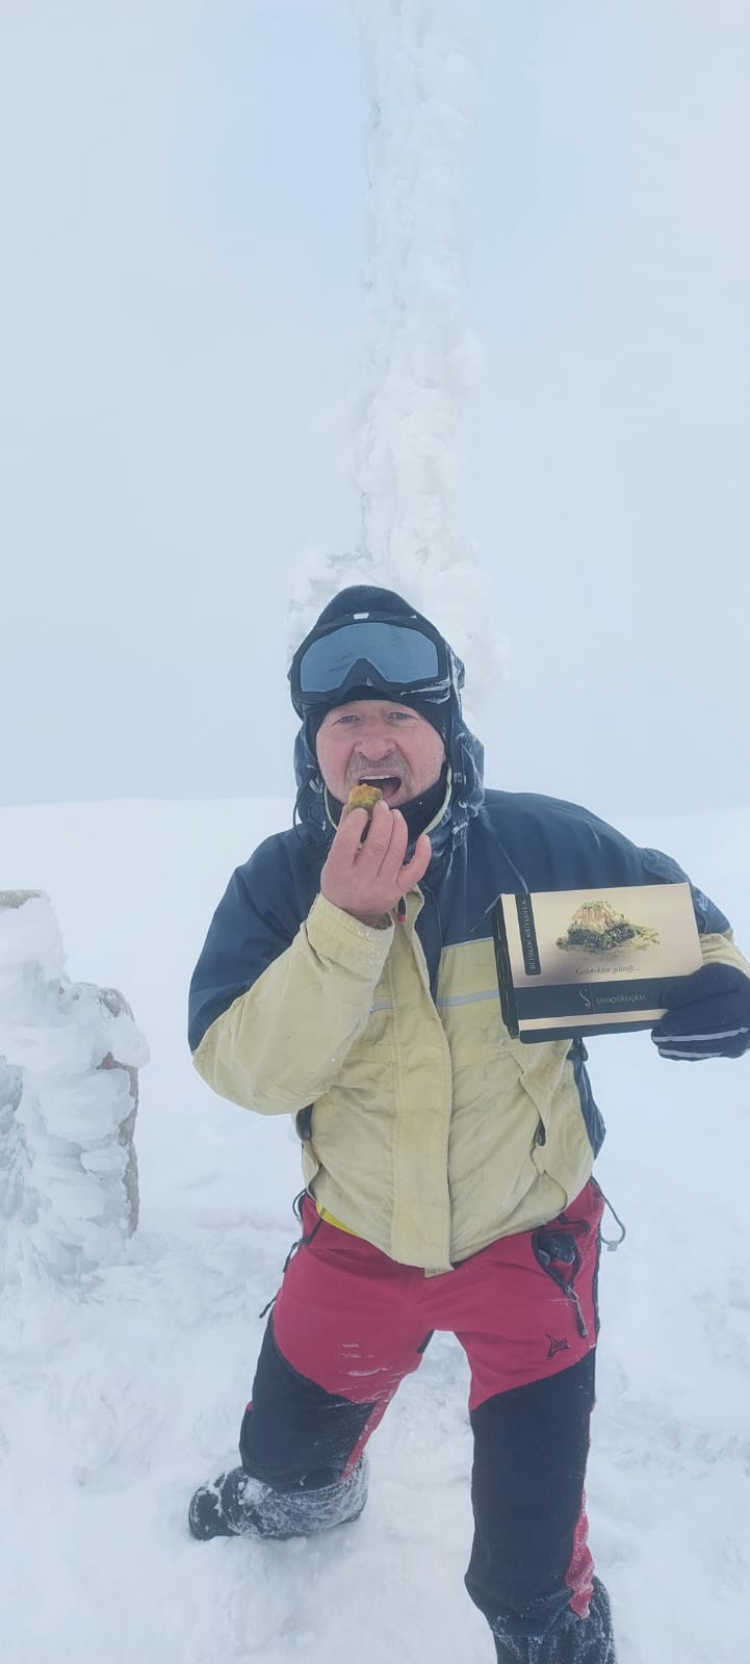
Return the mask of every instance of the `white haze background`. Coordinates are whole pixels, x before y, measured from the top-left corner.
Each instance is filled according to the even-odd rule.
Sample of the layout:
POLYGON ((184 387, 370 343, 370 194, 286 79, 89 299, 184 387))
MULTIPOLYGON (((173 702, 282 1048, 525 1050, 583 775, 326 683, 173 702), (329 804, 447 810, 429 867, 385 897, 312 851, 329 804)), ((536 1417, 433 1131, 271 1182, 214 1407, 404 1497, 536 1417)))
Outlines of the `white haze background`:
MULTIPOLYGON (((206 797, 289 791, 292 724, 280 651, 298 559, 351 548, 360 530, 351 448, 361 409, 362 278, 367 237, 363 60, 346 0, 137 0, 125 7, 93 0, 31 0, 2 12, 0 63, 2 250, 0 258, 0 551, 4 621, 0 676, 0 799, 10 803, 131 795, 206 797)), ((466 221, 471 280, 466 313, 476 338, 479 376, 460 430, 458 530, 474 542, 511 655, 510 678, 484 725, 492 783, 568 795, 610 815, 747 802, 748 430, 750 240, 746 204, 750 22, 744 0, 716 0, 709 21, 699 0, 495 1, 485 6, 487 41, 466 221)))
MULTIPOLYGON (((399 4, 137 0, 127 6, 30 1, 0 22, 3 355, 0 524, 5 632, 0 663, 0 885, 47 889, 58 912, 74 978, 121 986, 151 1047, 137 1131, 144 1208, 138 1235, 84 1290, 34 1281, 16 1219, 7 1233, 0 1430, 0 1551, 6 1580, 0 1650, 14 1664, 200 1664, 358 1654, 366 1664, 487 1659, 490 1640, 460 1587, 470 1535, 464 1361, 448 1338, 435 1344, 373 1443, 373 1498, 359 1527, 322 1543, 195 1545, 185 1534, 191 1487, 231 1460, 261 1331, 256 1314, 274 1291, 289 1242, 299 1159, 292 1134, 211 1098, 189 1068, 184 1037, 186 982, 231 867, 291 815, 291 721, 284 675, 289 642, 364 524, 372 550, 468 652, 470 708, 480 714, 491 783, 575 797, 676 856, 730 914, 742 945, 750 944, 747 698, 748 227, 744 203, 750 25, 744 5, 717 0, 710 28, 698 0, 568 5, 399 0, 399 4), (464 73, 432 107, 391 51, 398 27, 429 44, 443 27, 472 35, 464 73), (367 120, 374 90, 390 111, 386 155, 367 120)), ((747 1231, 742 1183, 750 1149, 747 1065, 668 1066, 640 1035, 591 1044, 594 1084, 611 1129, 598 1174, 630 1228, 624 1248, 604 1261, 600 1396, 590 1490, 594 1548, 614 1599, 623 1664, 733 1664, 745 1652, 750 1604, 747 1231)))

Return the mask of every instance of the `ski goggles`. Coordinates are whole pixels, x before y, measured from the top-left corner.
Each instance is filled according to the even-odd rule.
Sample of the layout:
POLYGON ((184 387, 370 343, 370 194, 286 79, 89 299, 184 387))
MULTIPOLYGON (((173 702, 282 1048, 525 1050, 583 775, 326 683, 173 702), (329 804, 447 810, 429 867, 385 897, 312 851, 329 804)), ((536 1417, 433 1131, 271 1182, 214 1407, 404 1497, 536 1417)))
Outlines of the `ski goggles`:
POLYGON ((454 686, 460 686, 457 663, 443 637, 426 620, 403 618, 395 622, 392 615, 368 614, 366 618, 345 621, 337 620, 307 636, 295 654, 289 673, 292 701, 299 715, 316 706, 332 706, 355 688, 376 689, 389 699, 408 702, 409 694, 438 703, 448 699, 454 686))

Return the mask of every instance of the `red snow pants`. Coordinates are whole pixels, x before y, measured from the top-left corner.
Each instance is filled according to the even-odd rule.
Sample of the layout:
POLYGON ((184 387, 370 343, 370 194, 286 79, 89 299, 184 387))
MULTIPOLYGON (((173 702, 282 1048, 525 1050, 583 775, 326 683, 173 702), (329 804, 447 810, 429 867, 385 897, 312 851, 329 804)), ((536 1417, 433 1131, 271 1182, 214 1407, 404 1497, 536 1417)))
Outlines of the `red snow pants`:
POLYGON ((475 1534, 466 1580, 469 1595, 490 1622, 500 1659, 545 1661, 541 1638, 556 1636, 550 1658, 610 1664, 615 1651, 566 1648, 561 1627, 582 1638, 594 1591, 594 1607, 607 1602, 588 1551, 584 1485, 594 1393, 594 1350, 598 1326, 597 1282, 603 1197, 594 1180, 557 1218, 536 1230, 502 1238, 448 1272, 432 1276, 394 1261, 367 1242, 320 1220, 312 1198, 302 1200, 302 1240, 290 1260, 264 1337, 251 1399, 243 1421, 239 1450, 244 1468, 279 1491, 328 1486, 348 1476, 404 1377, 417 1369, 434 1331, 453 1332, 466 1353, 470 1371, 469 1411, 474 1443, 472 1490, 475 1534))

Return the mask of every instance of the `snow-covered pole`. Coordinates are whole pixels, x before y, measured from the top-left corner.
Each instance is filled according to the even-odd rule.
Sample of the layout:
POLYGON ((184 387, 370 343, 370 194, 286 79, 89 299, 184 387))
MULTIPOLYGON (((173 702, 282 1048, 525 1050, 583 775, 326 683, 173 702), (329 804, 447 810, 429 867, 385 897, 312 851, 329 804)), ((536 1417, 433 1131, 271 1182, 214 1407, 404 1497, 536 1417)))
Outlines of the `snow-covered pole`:
POLYGON ((471 174, 482 104, 482 75, 488 39, 487 0, 350 0, 360 45, 369 115, 367 142, 368 203, 362 388, 355 415, 353 470, 360 506, 360 547, 345 555, 332 555, 308 573, 291 608, 294 647, 329 596, 349 582, 377 582, 399 589, 441 627, 468 665, 469 710, 481 685, 495 690, 504 676, 505 647, 495 628, 489 577, 457 523, 459 427, 468 392, 476 377, 478 350, 466 319, 471 246, 471 174))
POLYGON ((27 1270, 63 1282, 80 1279, 117 1255, 138 1221, 138 1189, 133 1132, 137 1102, 137 1070, 148 1058, 147 1046, 119 992, 70 982, 66 975, 64 947, 49 898, 35 891, 0 891, 0 1275, 3 1287, 12 1286, 27 1270))
POLYGON ((361 45, 370 116, 367 144, 368 202, 364 383, 355 455, 355 477, 360 492, 363 549, 375 563, 406 575, 427 565, 434 576, 467 558, 455 525, 458 425, 474 369, 474 348, 465 317, 470 250, 470 177, 481 102, 485 9, 483 0, 352 0, 361 45))

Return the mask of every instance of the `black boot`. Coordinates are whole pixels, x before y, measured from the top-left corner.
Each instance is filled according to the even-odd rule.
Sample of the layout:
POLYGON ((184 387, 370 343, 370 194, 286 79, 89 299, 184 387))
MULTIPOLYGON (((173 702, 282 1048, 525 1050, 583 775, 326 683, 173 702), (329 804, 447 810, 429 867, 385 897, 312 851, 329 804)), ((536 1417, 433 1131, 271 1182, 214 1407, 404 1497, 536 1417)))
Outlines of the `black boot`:
POLYGON ((568 1606, 544 1636, 517 1636, 504 1633, 501 1638, 494 1630, 498 1664, 617 1664, 609 1600, 606 1588, 596 1576, 593 1580, 593 1593, 588 1618, 580 1619, 568 1606))
POLYGON ((287 1539, 296 1536, 304 1536, 355 1520, 363 1510, 367 1495, 367 1474, 363 1457, 350 1475, 340 1483, 316 1489, 298 1488, 290 1492, 279 1492, 255 1478, 241 1467, 220 1474, 214 1483, 201 1486, 192 1497, 188 1517, 190 1531, 196 1539, 207 1540, 216 1536, 248 1535, 260 1538, 287 1539))

